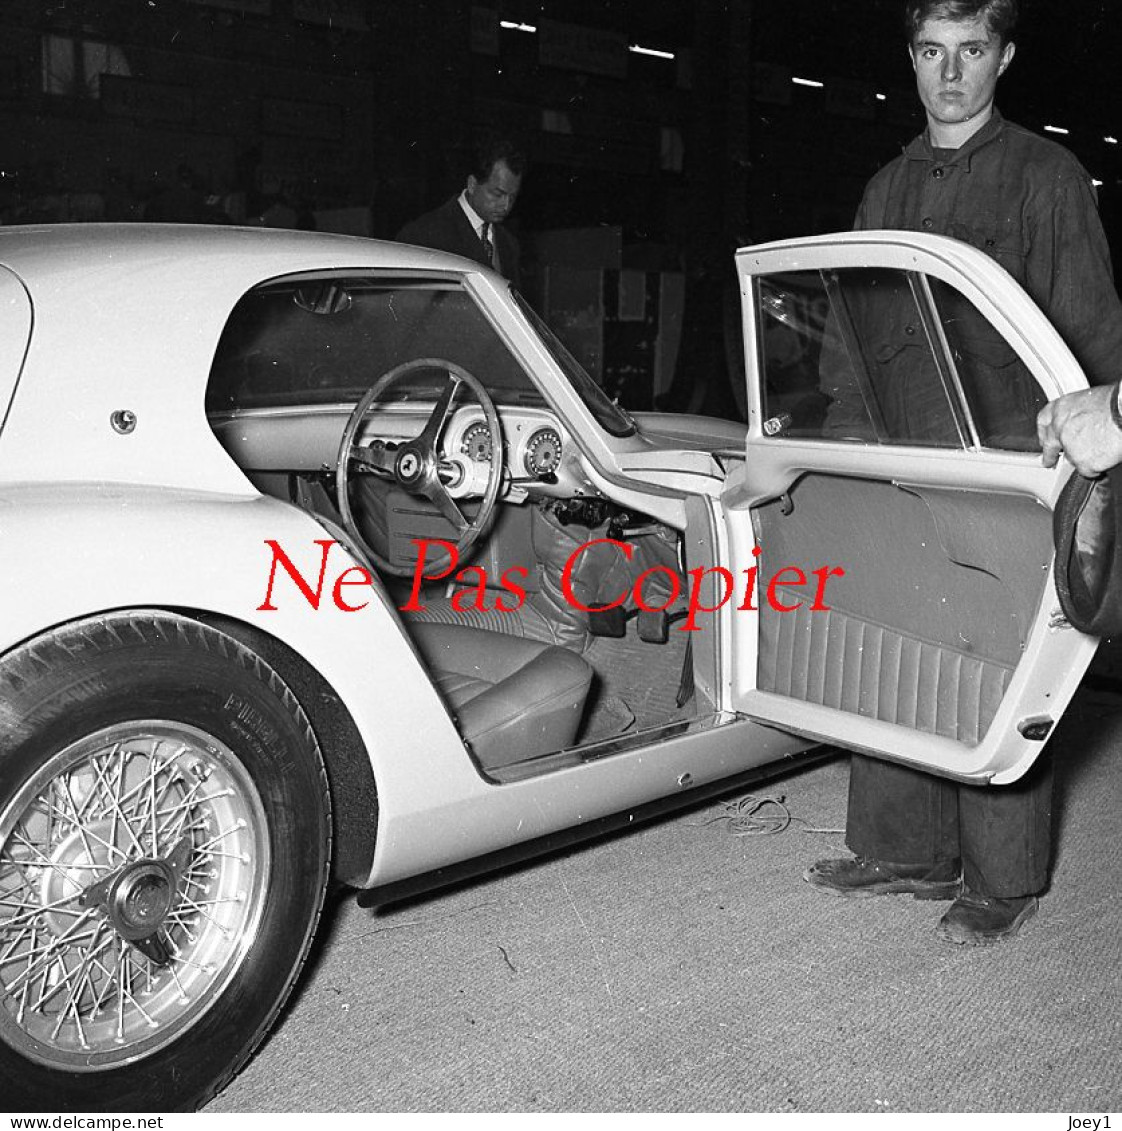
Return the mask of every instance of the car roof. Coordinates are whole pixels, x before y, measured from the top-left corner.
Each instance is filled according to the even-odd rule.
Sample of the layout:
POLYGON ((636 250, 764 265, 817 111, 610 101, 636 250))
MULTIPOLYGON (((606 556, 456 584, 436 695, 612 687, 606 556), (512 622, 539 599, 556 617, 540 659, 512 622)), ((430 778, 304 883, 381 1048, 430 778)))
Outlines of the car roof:
POLYGON ((269 261, 280 260, 285 271, 302 269, 289 265, 304 258, 322 268, 351 266, 409 270, 414 269, 451 271, 484 270, 478 263, 439 251, 350 235, 267 228, 206 225, 117 223, 113 224, 71 224, 0 227, 0 264, 18 274, 31 289, 36 283, 73 274, 76 258, 97 258, 107 272, 125 274, 139 265, 149 270, 158 262, 170 275, 201 270, 211 278, 217 264, 235 276, 240 262, 247 277, 267 275, 269 261))

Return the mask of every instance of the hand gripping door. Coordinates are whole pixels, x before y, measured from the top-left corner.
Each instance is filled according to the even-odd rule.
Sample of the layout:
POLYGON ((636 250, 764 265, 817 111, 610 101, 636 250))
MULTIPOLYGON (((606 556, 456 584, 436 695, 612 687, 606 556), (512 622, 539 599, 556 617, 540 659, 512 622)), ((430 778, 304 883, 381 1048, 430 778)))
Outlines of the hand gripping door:
POLYGON ((1080 368, 1049 322, 1007 273, 984 254, 954 240, 903 232, 861 232, 744 248, 737 257, 744 315, 750 420, 746 463, 721 498, 733 570, 757 569, 755 599, 726 607, 723 625, 730 637, 732 705, 758 721, 965 781, 1005 783, 1020 777, 1039 755, 1095 651, 1096 642, 1063 622, 1052 579, 1052 510, 1070 468, 1044 469, 1035 443, 1035 414, 1049 398, 1087 386, 1080 368))

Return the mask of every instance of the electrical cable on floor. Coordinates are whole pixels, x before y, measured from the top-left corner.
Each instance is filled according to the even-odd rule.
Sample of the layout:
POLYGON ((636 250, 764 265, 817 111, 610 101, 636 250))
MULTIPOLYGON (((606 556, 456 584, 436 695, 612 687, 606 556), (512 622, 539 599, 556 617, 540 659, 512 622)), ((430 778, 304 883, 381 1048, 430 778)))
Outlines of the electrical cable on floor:
POLYGON ((812 827, 805 819, 792 815, 787 806, 785 795, 774 796, 749 794, 723 804, 723 812, 701 823, 702 826, 726 820, 730 822, 729 831, 732 836, 772 835, 783 832, 795 822, 807 827, 802 831, 819 834, 832 834, 843 833, 844 829, 812 827))

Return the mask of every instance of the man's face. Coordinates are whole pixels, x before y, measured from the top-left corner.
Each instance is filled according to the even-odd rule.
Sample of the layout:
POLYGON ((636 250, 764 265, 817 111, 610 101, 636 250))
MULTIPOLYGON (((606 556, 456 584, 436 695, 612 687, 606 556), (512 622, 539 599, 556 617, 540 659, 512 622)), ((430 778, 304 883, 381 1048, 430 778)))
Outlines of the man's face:
POLYGON ((490 223, 501 223, 512 210, 521 185, 521 175, 514 173, 504 160, 498 160, 493 165, 489 176, 484 182, 471 175, 467 177, 466 195, 468 203, 481 218, 490 223))
POLYGON ((1014 45, 1009 43, 1002 47, 999 39, 989 30, 983 17, 969 20, 927 19, 908 50, 916 73, 918 91, 933 131, 941 127, 955 133, 954 127, 973 123, 982 124, 990 117, 997 81, 1013 57, 1014 45))

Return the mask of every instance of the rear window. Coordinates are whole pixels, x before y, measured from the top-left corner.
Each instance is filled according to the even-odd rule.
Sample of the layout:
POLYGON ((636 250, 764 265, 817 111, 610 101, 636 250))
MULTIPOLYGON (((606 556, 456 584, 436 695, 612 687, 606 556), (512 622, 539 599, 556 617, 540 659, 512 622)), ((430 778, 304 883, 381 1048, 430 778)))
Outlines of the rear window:
MULTIPOLYGON (((235 307, 221 338, 213 364, 207 395, 208 411, 356 401, 382 374, 402 363, 428 357, 457 363, 478 378, 498 403, 544 403, 535 386, 470 295, 454 283, 334 278, 274 284, 251 291, 235 307)), ((420 371, 408 394, 421 399, 443 384, 445 374, 436 367, 420 371)))

